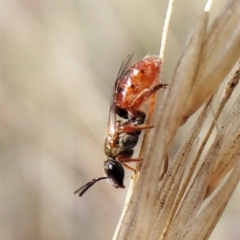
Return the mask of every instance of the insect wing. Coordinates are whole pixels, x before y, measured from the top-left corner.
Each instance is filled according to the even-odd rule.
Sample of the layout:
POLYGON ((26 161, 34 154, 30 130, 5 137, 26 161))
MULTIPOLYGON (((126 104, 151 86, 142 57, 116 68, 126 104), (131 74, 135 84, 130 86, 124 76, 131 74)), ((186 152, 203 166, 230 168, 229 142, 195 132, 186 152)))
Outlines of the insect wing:
POLYGON ((123 61, 119 70, 118 75, 117 73, 117 78, 114 85, 111 98, 110 105, 109 115, 108 124, 108 128, 107 130, 110 137, 114 138, 114 136, 116 132, 116 96, 120 82, 124 75, 128 69, 131 61, 133 54, 134 53, 127 55, 123 61))
MULTIPOLYGON (((130 63, 132 59, 134 53, 127 55, 122 62, 121 67, 120 65, 119 73, 118 71, 116 82, 118 81, 118 80, 122 78, 126 71, 130 67, 130 63)), ((116 86, 116 84, 115 82, 115 86, 116 86)), ((113 88, 115 89, 115 87, 113 88)))

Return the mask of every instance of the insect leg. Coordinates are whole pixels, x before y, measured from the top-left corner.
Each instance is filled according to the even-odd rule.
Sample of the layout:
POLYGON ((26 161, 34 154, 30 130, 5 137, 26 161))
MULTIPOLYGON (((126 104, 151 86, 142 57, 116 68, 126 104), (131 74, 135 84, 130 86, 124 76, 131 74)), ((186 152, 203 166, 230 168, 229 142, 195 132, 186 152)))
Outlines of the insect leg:
POLYGON ((137 109, 140 108, 140 107, 149 97, 160 89, 163 88, 165 88, 169 85, 167 84, 163 84, 162 83, 155 85, 148 89, 145 89, 135 98, 130 107, 133 108, 137 109))
POLYGON ((140 125, 142 126, 136 125, 128 124, 126 125, 120 126, 119 129, 121 132, 128 133, 132 133, 146 129, 152 128, 155 126, 151 125, 140 125))

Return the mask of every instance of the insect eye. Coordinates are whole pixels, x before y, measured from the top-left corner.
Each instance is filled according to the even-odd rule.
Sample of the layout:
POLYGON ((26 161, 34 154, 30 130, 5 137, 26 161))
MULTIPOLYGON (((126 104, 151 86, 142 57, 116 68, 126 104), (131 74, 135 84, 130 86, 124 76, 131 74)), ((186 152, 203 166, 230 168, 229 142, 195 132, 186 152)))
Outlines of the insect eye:
POLYGON ((124 174, 124 170, 122 165, 118 161, 111 159, 110 159, 104 162, 104 171, 109 181, 113 186, 117 188, 119 187, 123 188, 125 187, 123 184, 124 174))

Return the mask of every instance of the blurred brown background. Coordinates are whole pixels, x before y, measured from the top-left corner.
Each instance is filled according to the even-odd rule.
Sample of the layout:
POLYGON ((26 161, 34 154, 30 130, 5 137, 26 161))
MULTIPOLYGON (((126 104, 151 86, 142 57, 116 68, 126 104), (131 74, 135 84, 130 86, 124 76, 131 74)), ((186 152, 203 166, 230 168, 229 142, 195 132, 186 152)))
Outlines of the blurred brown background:
MULTIPOLYGON (((31 240, 35 239, 44 240, 67 239, 100 240, 111 239, 120 215, 127 190, 116 190, 105 181, 99 182, 81 198, 72 194, 74 190, 91 179, 102 176, 102 168, 105 158, 103 150, 103 141, 106 129, 109 107, 109 102, 114 81, 122 60, 128 54, 134 51, 134 62, 149 53, 158 54, 162 26, 168 1, 108 0, 97 1, 87 0, 52 1, 42 0, 2 0, 1 7, 1 118, 1 182, 1 213, 0 240, 31 240)), ((168 82, 182 48, 191 29, 195 24, 204 7, 205 1, 178 0, 175 6, 167 45, 163 81, 168 82)), ((232 223, 240 220, 239 187, 227 208, 223 218, 214 232, 211 240, 240 239, 239 230, 232 223)), ((212 17, 216 14, 226 1, 216 1, 213 7, 212 17)), ((180 143, 184 137, 184 129, 183 127, 176 142, 180 143)), ((130 179, 131 172, 127 171, 126 182, 130 179)))

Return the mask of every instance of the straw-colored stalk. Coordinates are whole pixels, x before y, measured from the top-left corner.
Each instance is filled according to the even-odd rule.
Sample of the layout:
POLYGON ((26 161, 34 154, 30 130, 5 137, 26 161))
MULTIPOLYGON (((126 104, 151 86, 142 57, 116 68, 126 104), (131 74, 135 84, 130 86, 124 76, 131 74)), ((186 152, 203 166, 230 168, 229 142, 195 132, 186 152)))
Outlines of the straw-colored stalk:
MULTIPOLYGON (((211 1, 208 2, 197 25, 192 31, 176 67, 171 81, 162 101, 155 118, 154 125, 140 172, 132 179, 126 200, 123 212, 113 239, 121 240, 126 239, 154 240, 203 239, 208 239, 240 179, 240 95, 238 96, 223 125, 217 133, 212 144, 203 155, 203 151, 221 112, 239 82, 240 74, 240 0, 231 0, 218 15, 211 24, 208 23, 211 1), (186 139, 173 158, 169 160, 169 168, 160 183, 159 179, 170 148, 179 127, 187 122, 189 117, 204 104, 205 105, 186 139), (213 115, 213 104, 217 90, 226 77, 230 78, 224 90, 221 102, 208 129, 207 133, 204 139, 200 141, 199 134, 208 115, 213 115), (211 197, 209 203, 202 207, 207 197, 211 197), (224 179, 225 181, 220 187, 219 183, 224 179), (232 70, 232 76, 228 76, 232 70)), ((173 7, 173 0, 168 6, 173 7)))

